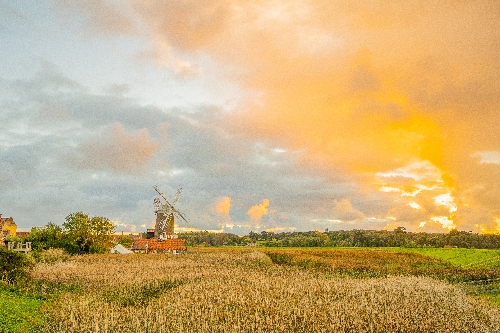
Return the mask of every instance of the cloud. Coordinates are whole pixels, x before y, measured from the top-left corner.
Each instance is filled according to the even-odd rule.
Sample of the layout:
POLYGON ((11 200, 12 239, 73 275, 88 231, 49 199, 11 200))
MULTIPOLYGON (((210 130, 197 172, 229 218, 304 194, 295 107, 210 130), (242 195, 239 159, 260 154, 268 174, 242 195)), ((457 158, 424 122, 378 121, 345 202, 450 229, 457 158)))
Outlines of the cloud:
POLYGON ((102 170, 123 173, 136 174, 141 172, 148 162, 159 149, 159 144, 151 138, 147 129, 142 129, 129 134, 121 123, 114 123, 102 134, 100 138, 92 139, 79 145, 76 150, 76 154, 68 158, 73 168, 78 168, 96 170, 102 170))
POLYGON ((216 203, 215 207, 215 211, 219 214, 225 215, 229 215, 229 213, 231 206, 231 198, 229 197, 221 197, 216 203))
MULTIPOLYGON (((226 110, 221 106, 195 106, 188 110, 165 110, 116 95, 91 95, 83 87, 48 69, 31 82, 2 82, 3 91, 18 98, 4 97, 2 121, 10 132, 0 134, 4 152, 11 153, 8 146, 21 142, 31 147, 22 153, 25 160, 36 146, 52 140, 50 148, 66 152, 77 147, 74 157, 101 157, 71 171, 100 170, 118 175, 137 174, 152 162, 165 182, 186 182, 192 189, 192 211, 213 209, 214 197, 231 196, 231 217, 236 221, 246 221, 249 207, 266 195, 276 209, 276 228, 285 225, 306 229, 318 221, 344 218, 360 228, 392 222, 416 229, 421 225, 440 228, 450 220, 459 228, 471 230, 493 230, 500 192, 500 166, 496 161, 499 150, 500 68, 498 64, 500 31, 497 27, 499 3, 494 1, 464 2, 431 0, 424 8, 418 0, 400 4, 365 1, 319 1, 303 0, 281 1, 130 1, 119 5, 98 1, 95 6, 62 4, 79 15, 82 9, 88 26, 107 35, 140 34, 149 49, 137 51, 185 77, 206 76, 208 63, 218 74, 218 78, 238 85, 241 97, 234 109, 226 110), (28 126, 26 110, 58 122, 59 130, 28 126), (156 122, 168 122, 168 150, 161 150, 166 139, 155 133, 156 122), (448 205, 437 205, 434 197, 449 196, 448 205), (122 141, 144 150, 117 149, 122 141), (108 133, 96 133, 103 127, 113 128, 113 123, 124 124, 108 133), (168 163, 155 164, 161 154, 168 163), (106 152, 116 154, 116 158, 106 157, 106 152), (10 93, 19 88, 24 94, 10 93)), ((8 161, 6 182, 19 177, 14 168, 21 163, 8 161)), ((255 217, 262 218, 269 208, 263 204, 256 205, 255 217)), ((43 172, 43 158, 37 155, 32 170, 43 172)))
POLYGON ((365 219, 365 215, 361 212, 353 208, 349 200, 344 198, 340 200, 334 200, 334 206, 331 211, 332 219, 334 219, 346 222, 365 219))
POLYGON ((75 14, 80 14, 85 13, 85 19, 82 27, 87 34, 98 35, 102 35, 104 34, 117 36, 121 34, 126 34, 135 33, 137 29, 129 18, 120 11, 119 7, 111 5, 105 1, 99 0, 92 1, 91 3, 85 2, 77 2, 65 0, 56 0, 55 3, 61 11, 72 14, 66 16, 75 18, 75 14))
POLYGON ((250 208, 247 212, 247 214, 251 216, 252 221, 259 221, 263 215, 265 215, 268 213, 268 209, 270 202, 268 199, 263 199, 263 203, 255 205, 250 208))

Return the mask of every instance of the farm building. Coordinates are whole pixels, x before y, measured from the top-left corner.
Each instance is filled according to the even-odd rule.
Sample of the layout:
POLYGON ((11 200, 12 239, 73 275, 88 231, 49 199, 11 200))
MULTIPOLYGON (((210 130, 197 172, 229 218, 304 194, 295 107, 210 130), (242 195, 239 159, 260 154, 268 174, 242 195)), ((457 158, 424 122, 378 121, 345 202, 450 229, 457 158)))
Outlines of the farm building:
POLYGON ((186 251, 186 248, 184 244, 185 240, 177 238, 169 238, 161 241, 153 238, 149 239, 138 238, 134 240, 131 250, 136 253, 172 253, 180 251, 186 251))

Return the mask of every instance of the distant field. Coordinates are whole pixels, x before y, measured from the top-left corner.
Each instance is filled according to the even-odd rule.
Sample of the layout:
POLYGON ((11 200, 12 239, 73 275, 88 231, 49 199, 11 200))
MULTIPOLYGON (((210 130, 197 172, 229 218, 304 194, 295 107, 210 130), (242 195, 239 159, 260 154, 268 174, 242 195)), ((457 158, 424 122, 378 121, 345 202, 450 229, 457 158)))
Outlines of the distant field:
POLYGON ((195 248, 182 255, 89 255, 72 257, 69 261, 58 261, 48 264, 37 264, 33 273, 33 283, 14 293, 0 292, 6 308, 15 304, 27 304, 23 311, 14 314, 21 326, 4 332, 42 333, 83 332, 131 333, 144 332, 417 332, 500 332, 500 309, 489 304, 479 297, 467 295, 460 286, 461 282, 500 277, 500 268, 463 268, 437 257, 452 253, 459 254, 458 249, 435 251, 433 257, 405 249, 335 248, 224 248, 195 248), (35 318, 35 323, 26 322, 27 314, 35 318), (46 300, 40 301, 28 295, 35 295, 46 300))
POLYGON ((475 268, 500 268, 500 250, 478 249, 452 248, 398 248, 385 247, 381 248, 365 247, 312 247, 308 248, 300 247, 279 247, 275 248, 267 247, 260 247, 257 249, 266 251, 270 249, 285 250, 315 251, 323 249, 328 250, 356 250, 361 251, 365 250, 382 251, 410 252, 417 253, 434 258, 444 260, 455 266, 475 268))
POLYGON ((500 250, 474 249, 450 248, 400 248, 396 251, 404 251, 418 253, 435 258, 445 260, 456 266, 476 268, 500 268, 500 250))

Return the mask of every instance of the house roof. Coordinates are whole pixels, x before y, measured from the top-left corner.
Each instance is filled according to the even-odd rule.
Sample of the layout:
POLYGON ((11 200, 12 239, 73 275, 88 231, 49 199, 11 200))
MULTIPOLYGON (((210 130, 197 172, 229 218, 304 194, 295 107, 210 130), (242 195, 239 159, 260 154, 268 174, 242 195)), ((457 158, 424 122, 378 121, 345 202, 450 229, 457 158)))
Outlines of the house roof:
POLYGON ((118 244, 111 249, 111 253, 128 254, 133 253, 133 252, 127 249, 122 245, 120 244, 118 244))
POLYGON ((185 240, 176 238, 178 239, 168 239, 161 241, 154 239, 135 239, 132 246, 131 250, 187 250, 184 244, 185 240))
POLYGON ((12 217, 5 218, 1 217, 0 218, 0 227, 7 226, 17 226, 14 221, 12 217))

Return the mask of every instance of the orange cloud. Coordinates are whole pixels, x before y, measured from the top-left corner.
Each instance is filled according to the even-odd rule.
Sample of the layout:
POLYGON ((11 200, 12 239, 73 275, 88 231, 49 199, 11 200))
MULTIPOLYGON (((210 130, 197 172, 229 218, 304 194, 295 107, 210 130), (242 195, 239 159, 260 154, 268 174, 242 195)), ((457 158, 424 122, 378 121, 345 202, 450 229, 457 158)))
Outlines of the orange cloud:
POLYGON ((252 220, 255 221, 259 221, 264 214, 265 216, 268 212, 268 209, 270 202, 268 199, 263 199, 263 203, 253 206, 248 210, 247 214, 250 215, 252 220))
POLYGON ((219 199, 216 204, 215 207, 216 212, 220 214, 229 214, 230 209, 231 205, 231 198, 229 197, 223 197, 219 199))
MULTIPOLYGON (((469 207, 474 207, 491 222, 498 211, 500 192, 500 165, 482 163, 474 154, 481 152, 500 153, 500 99, 500 79, 498 14, 500 7, 499 1, 466 2, 431 0, 423 7, 419 1, 395 2, 303 0, 281 1, 244 0, 228 1, 132 1, 132 7, 143 21, 152 37, 156 53, 169 57, 177 51, 194 56, 206 54, 224 70, 227 78, 240 85, 244 98, 240 106, 241 112, 235 112, 222 126, 236 135, 277 142, 282 147, 304 151, 302 164, 318 167, 325 176, 341 171, 360 184, 373 183, 378 174, 407 167, 416 162, 427 163, 439 171, 444 193, 450 193, 457 208, 456 214, 449 216, 460 229, 476 225, 468 216, 469 207)), ((405 206, 395 215, 416 218, 405 206)), ((418 181, 411 178, 406 186, 417 190, 418 181)), ((184 68, 192 68, 194 60, 190 59, 184 68)), ((425 218, 432 225, 430 218, 434 216, 428 212, 425 218)), ((417 227, 423 220, 413 222, 417 227)))

